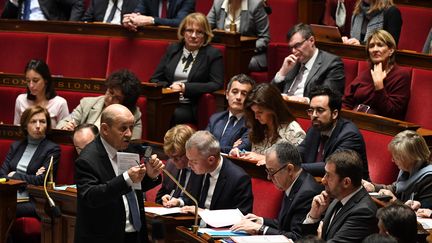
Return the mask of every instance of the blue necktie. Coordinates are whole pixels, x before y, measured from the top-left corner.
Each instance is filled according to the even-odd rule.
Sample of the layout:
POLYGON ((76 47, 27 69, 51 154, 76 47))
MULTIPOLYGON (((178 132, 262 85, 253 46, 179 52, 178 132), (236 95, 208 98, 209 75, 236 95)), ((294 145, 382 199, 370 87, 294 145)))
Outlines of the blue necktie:
POLYGON ((226 146, 232 146, 232 144, 227 144, 230 142, 229 139, 231 136, 232 131, 235 123, 237 121, 237 117, 233 115, 232 115, 229 120, 228 124, 225 129, 221 137, 220 142, 221 147, 226 146))
POLYGON ((132 191, 126 194, 126 197, 128 202, 130 214, 130 219, 132 224, 136 231, 140 231, 141 227, 141 223, 140 214, 139 210, 137 206, 137 201, 136 197, 135 192, 132 188, 132 191))
POLYGON ((22 18, 24 20, 29 20, 30 18, 30 8, 31 0, 24 0, 24 10, 22 18))
POLYGON ((114 17, 115 13, 117 9, 118 0, 113 0, 113 6, 107 19, 107 23, 111 23, 114 17))
POLYGON ((206 174, 204 182, 204 184, 201 191, 199 204, 199 208, 205 208, 205 202, 207 198, 209 188, 210 180, 210 174, 206 174))

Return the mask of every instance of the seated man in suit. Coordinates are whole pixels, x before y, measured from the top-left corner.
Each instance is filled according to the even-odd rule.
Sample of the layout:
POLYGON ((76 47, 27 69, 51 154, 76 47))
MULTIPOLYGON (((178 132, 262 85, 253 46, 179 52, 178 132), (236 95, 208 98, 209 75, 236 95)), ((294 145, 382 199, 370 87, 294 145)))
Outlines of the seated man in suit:
POLYGON ((1 16, 1 18, 10 19, 35 20, 48 20, 79 21, 84 11, 84 0, 69 0, 65 1, 43 0, 7 0, 3 9, 1 16))
POLYGON ((339 57, 324 51, 320 50, 316 47, 314 34, 309 25, 301 23, 291 28, 287 35, 287 38, 292 54, 285 58, 281 67, 275 76, 272 82, 279 87, 285 100, 291 100, 303 102, 309 102, 308 98, 312 89, 319 85, 325 85, 336 91, 343 93, 344 89, 345 81, 344 67, 343 63, 339 57))
POLYGON ((75 127, 81 124, 86 123, 95 124, 99 129, 102 110, 112 104, 121 104, 127 107, 134 114, 135 120, 133 135, 132 139, 140 139, 142 134, 142 130, 141 113, 136 104, 141 93, 140 90, 140 82, 136 76, 131 72, 127 70, 120 70, 115 72, 113 72, 104 83, 107 88, 105 95, 94 97, 86 97, 81 99, 79 104, 68 117, 64 118, 57 124, 56 128, 66 130, 73 131, 75 127))
POLYGON ((138 0, 121 0, 123 1, 115 0, 91 0, 90 5, 84 15, 81 19, 81 21, 92 22, 101 22, 115 24, 121 24, 124 14, 130 13, 134 11, 138 4, 138 0))
POLYGON ((353 122, 339 117, 342 103, 342 99, 340 94, 329 88, 320 86, 311 91, 310 98, 310 107, 307 111, 312 123, 312 127, 307 132, 305 139, 299 144, 298 148, 303 160, 302 168, 309 172, 314 176, 324 176, 325 172, 324 168, 326 159, 331 154, 339 150, 354 150, 359 154, 363 162, 363 179, 369 179, 368 165, 365 148, 365 142, 359 130, 353 122))
MULTIPOLYGON (((186 143, 186 155, 189 160, 189 165, 194 173, 200 175, 205 175, 200 196, 198 201, 200 210, 205 208, 210 210, 227 209, 233 209, 237 208, 245 215, 252 212, 253 202, 253 198, 251 180, 250 176, 241 168, 233 163, 229 159, 221 157, 219 143, 213 135, 207 131, 197 131, 186 143)), ((182 208, 182 212, 195 213, 195 206, 186 206, 182 208)))
POLYGON ((83 123, 85 124, 81 124, 75 128, 73 134, 73 138, 72 136, 74 146, 78 155, 79 155, 86 145, 93 141, 95 137, 99 134, 99 129, 93 124, 83 123))
POLYGON ((136 31, 139 26, 158 25, 164 25, 174 27, 178 27, 182 20, 189 14, 195 12, 195 0, 139 0, 138 5, 134 12, 129 14, 125 14, 123 18, 123 26, 129 29, 129 30, 136 31))
POLYGON ((251 147, 248 137, 248 130, 245 126, 245 120, 243 111, 245 98, 255 85, 255 81, 246 75, 244 74, 238 74, 231 78, 231 79, 227 86, 226 94, 226 98, 228 102, 228 109, 225 111, 213 114, 209 119, 209 123, 206 130, 213 134, 218 140, 220 144, 221 150, 224 153, 229 153, 233 147, 237 148, 240 150, 246 150, 250 151, 251 147))
POLYGON ((87 145, 81 153, 75 163, 76 169, 75 179, 77 186, 77 212, 75 232, 75 242, 110 242, 139 243, 148 242, 142 192, 151 189, 161 182, 160 173, 164 166, 158 159, 151 159, 146 163, 140 163, 136 160, 136 165, 123 172, 119 171, 121 158, 118 151, 137 152, 130 143, 135 121, 134 116, 128 108, 119 104, 113 104, 106 108, 101 115, 100 135, 96 137, 94 141, 87 145))
POLYGON ((363 165, 362 161, 356 152, 351 150, 337 151, 327 158, 325 167, 326 173, 322 180, 325 190, 313 198, 311 209, 303 223, 302 228, 304 234, 315 234, 318 228, 318 234, 324 240, 328 242, 361 242, 364 238, 373 233, 377 232, 377 221, 376 217, 377 207, 365 189, 361 185, 363 165), (323 214, 322 224, 318 227, 323 214))
POLYGON ((296 147, 288 142, 275 143, 267 152, 266 157, 266 168, 267 176, 278 189, 285 192, 278 218, 274 219, 259 217, 253 214, 249 214, 239 223, 231 227, 231 230, 238 231, 243 230, 250 234, 278 235, 283 234, 288 238, 294 240, 301 238, 302 234, 301 229, 301 225, 310 209, 313 197, 321 192, 323 188, 318 184, 313 176, 301 169, 301 157, 296 147))
MULTIPOLYGON (((200 192, 202 183, 202 176, 196 175, 188 166, 188 160, 186 156, 185 147, 186 141, 192 136, 195 131, 189 125, 177 125, 167 131, 164 137, 164 143, 163 147, 165 153, 169 158, 166 164, 166 170, 176 177, 180 184, 193 196, 197 198, 200 192)), ((166 207, 182 206, 192 204, 192 202, 172 180, 168 176, 164 176, 162 186, 157 193, 156 200, 157 203, 162 204, 166 207)))

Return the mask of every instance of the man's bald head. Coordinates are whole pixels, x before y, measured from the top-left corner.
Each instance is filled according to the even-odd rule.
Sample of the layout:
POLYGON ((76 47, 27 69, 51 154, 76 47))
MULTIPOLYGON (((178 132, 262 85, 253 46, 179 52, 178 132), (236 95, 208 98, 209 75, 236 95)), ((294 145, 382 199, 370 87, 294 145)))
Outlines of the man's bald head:
POLYGON ((118 150, 122 150, 126 149, 132 136, 133 129, 134 125, 134 117, 130 110, 124 106, 119 104, 112 104, 104 109, 101 115, 101 129, 100 133, 101 137, 107 141, 110 145, 118 150))

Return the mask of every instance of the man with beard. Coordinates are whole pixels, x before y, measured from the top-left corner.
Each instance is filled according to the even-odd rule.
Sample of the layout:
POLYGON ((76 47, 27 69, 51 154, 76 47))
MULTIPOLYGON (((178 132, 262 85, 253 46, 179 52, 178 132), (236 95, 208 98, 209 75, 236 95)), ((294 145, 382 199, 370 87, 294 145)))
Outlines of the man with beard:
POLYGON ((328 157, 325 167, 325 175, 322 179, 322 183, 326 189, 312 199, 311 209, 303 223, 302 228, 304 234, 314 233, 318 227, 318 236, 327 242, 360 242, 369 235, 377 232, 377 220, 375 216, 377 211, 376 205, 372 200, 368 193, 361 185, 363 167, 362 162, 357 153, 351 150, 337 151, 328 157), (321 220, 323 213, 324 217, 321 220))
POLYGON ((312 126, 308 131, 305 138, 298 148, 302 156, 303 161, 302 168, 308 172, 315 176, 324 176, 325 172, 324 168, 326 159, 330 155, 337 151, 344 150, 352 150, 357 152, 363 162, 363 178, 368 180, 369 176, 367 160, 364 140, 359 130, 353 122, 339 117, 342 103, 341 95, 335 91, 325 86, 321 86, 311 91, 310 100, 310 108, 306 111, 310 117, 312 122, 312 126))

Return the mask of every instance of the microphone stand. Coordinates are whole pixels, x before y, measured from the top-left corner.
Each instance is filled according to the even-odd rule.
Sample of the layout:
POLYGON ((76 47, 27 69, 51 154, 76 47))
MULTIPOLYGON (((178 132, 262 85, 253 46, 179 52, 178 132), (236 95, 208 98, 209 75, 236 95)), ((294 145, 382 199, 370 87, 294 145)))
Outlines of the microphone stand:
POLYGON ((50 178, 50 182, 48 182, 48 186, 53 189, 55 185, 55 183, 53 180, 53 156, 51 156, 51 157, 47 172, 44 179, 44 191, 46 196, 48 200, 48 202, 52 211, 53 216, 56 217, 60 216, 60 209, 57 207, 56 206, 54 201, 49 195, 47 189, 47 183, 48 175, 50 178))
POLYGON ((198 201, 187 191, 186 190, 171 173, 164 169, 162 171, 181 189, 184 194, 185 194, 194 202, 195 206, 195 212, 194 225, 192 225, 192 230, 193 234, 197 234, 198 232, 199 227, 198 222, 198 201))

